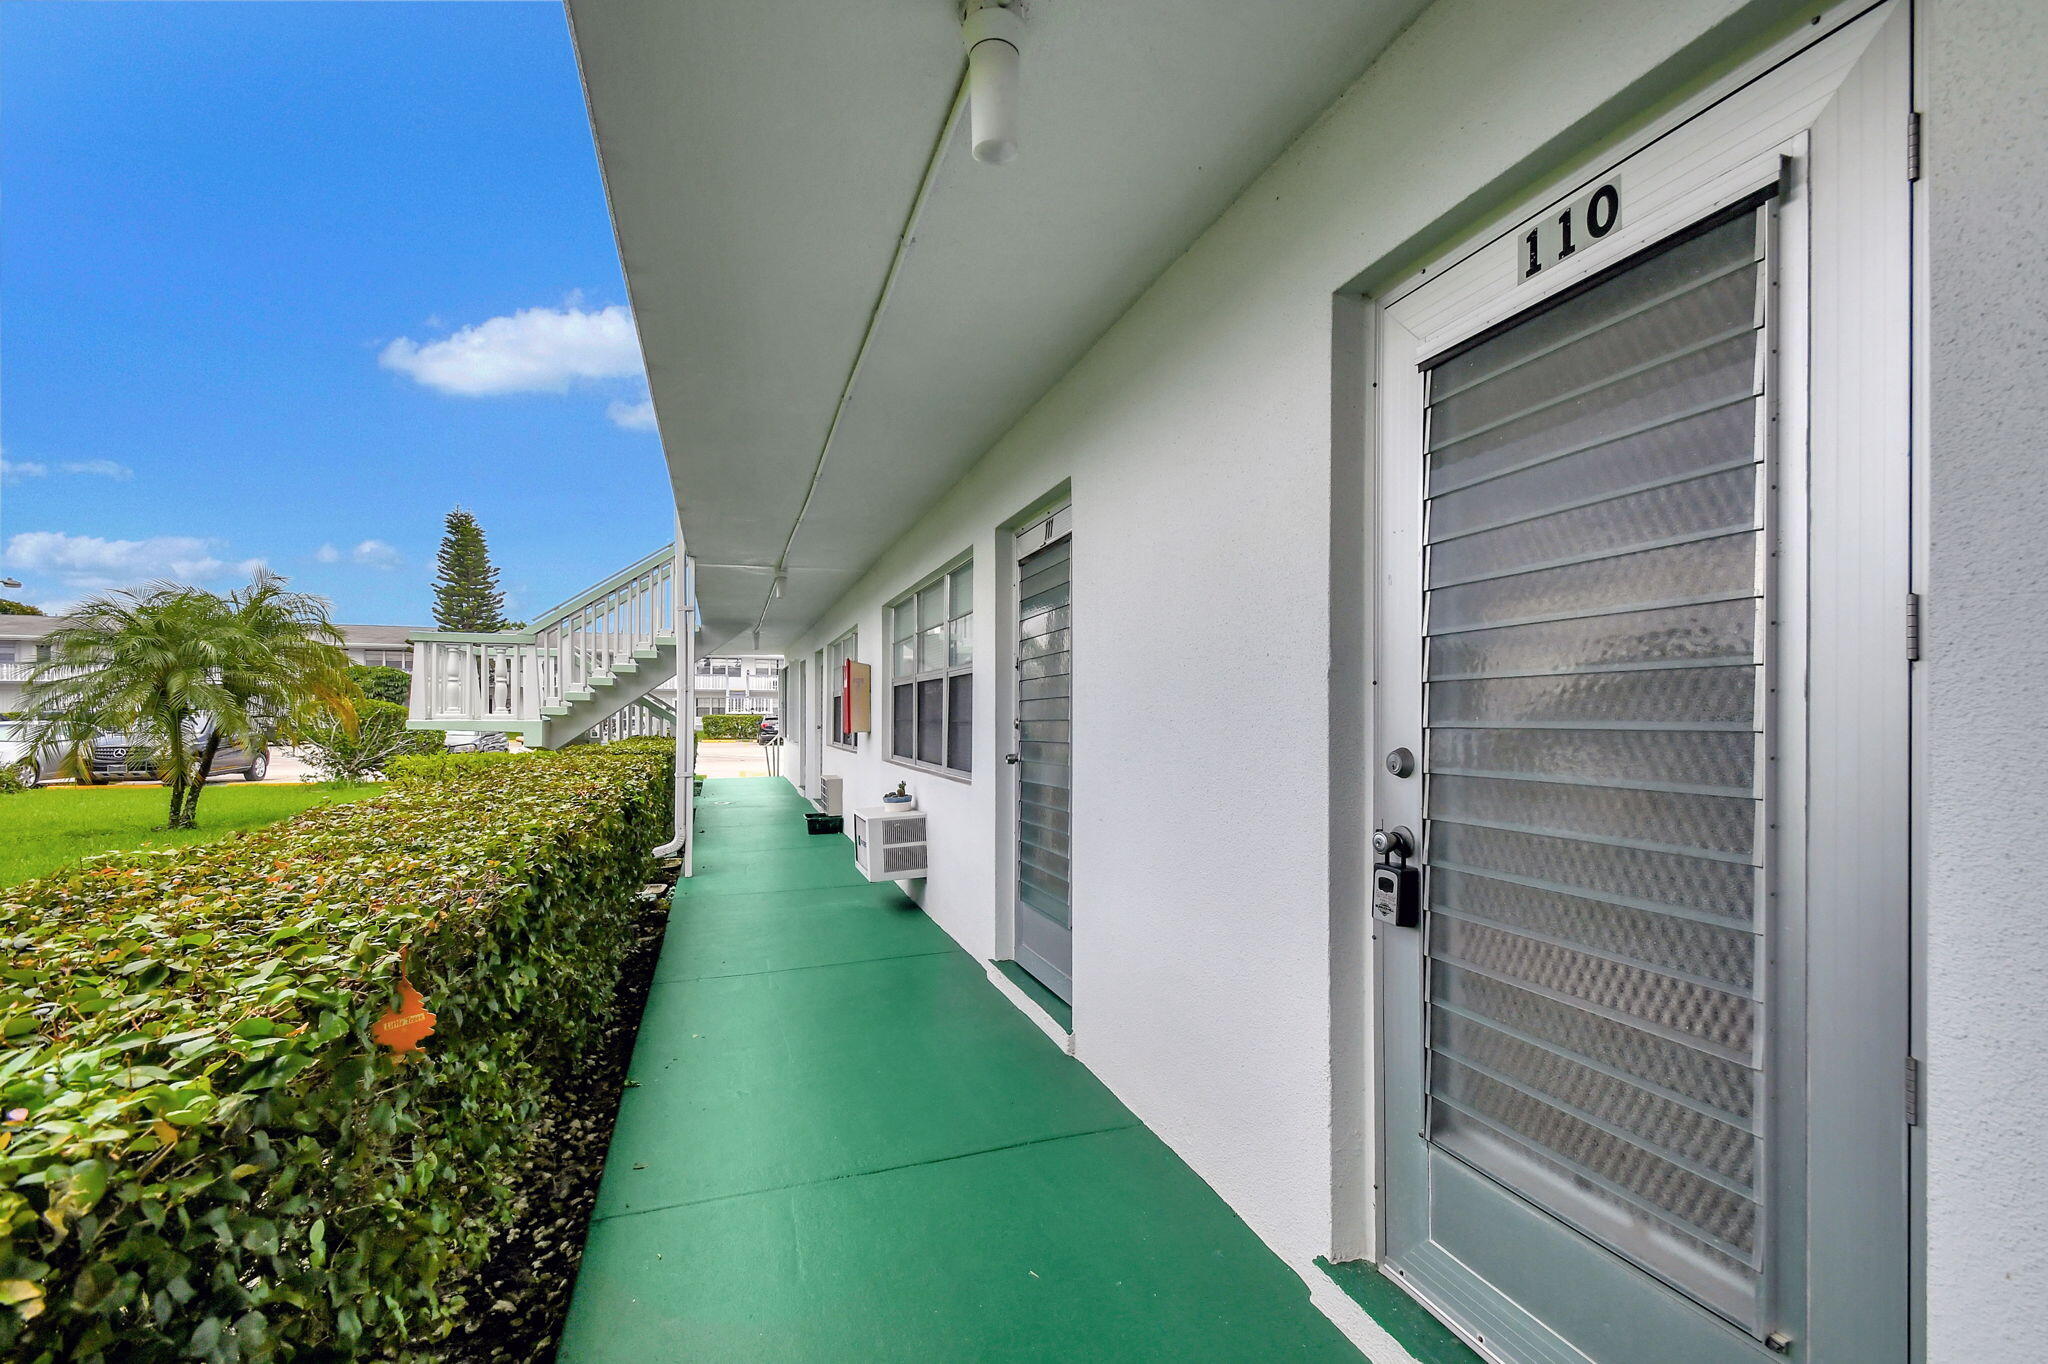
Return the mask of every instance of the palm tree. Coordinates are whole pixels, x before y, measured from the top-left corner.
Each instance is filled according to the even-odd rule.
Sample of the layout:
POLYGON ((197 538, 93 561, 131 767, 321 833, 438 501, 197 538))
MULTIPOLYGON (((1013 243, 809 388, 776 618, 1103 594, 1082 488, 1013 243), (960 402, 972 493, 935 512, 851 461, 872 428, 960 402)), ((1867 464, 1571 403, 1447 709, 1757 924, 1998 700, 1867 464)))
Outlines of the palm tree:
POLYGON ((195 780, 187 787, 186 827, 195 822, 198 801, 220 746, 228 739, 244 746, 260 741, 264 723, 293 732, 315 717, 331 715, 352 731, 356 722, 354 702, 362 698, 361 689, 349 673, 350 660, 342 649, 343 637, 331 622, 324 598, 286 590, 284 578, 260 570, 250 585, 225 599, 230 619, 238 633, 237 646, 221 671, 221 684, 234 700, 236 713, 256 721, 256 728, 214 726, 197 758, 195 780))
POLYGON ((251 585, 226 597, 170 583, 89 599, 70 613, 74 621, 46 636, 49 656, 32 671, 24 690, 31 735, 39 746, 63 752, 74 773, 88 773, 92 740, 101 732, 124 732, 143 748, 171 790, 168 828, 196 828, 197 805, 215 755, 223 744, 259 745, 269 727, 295 724, 315 712, 334 713, 352 722, 354 692, 339 637, 320 599, 285 590, 282 578, 261 571, 251 585))

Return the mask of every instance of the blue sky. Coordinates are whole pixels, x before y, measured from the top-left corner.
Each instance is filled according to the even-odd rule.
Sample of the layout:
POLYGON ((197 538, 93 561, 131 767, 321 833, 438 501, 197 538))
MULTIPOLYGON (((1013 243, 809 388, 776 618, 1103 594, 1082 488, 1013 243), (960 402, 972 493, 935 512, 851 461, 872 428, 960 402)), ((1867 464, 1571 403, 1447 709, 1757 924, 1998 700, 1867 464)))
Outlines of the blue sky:
POLYGON ((332 600, 342 621, 429 624, 433 557, 445 511, 460 503, 480 517, 516 615, 545 608, 667 539, 673 517, 562 10, 556 3, 105 3, 0 3, 0 239, 0 572, 25 584, 3 593, 53 608, 96 591, 167 576, 225 589, 258 561, 332 600))

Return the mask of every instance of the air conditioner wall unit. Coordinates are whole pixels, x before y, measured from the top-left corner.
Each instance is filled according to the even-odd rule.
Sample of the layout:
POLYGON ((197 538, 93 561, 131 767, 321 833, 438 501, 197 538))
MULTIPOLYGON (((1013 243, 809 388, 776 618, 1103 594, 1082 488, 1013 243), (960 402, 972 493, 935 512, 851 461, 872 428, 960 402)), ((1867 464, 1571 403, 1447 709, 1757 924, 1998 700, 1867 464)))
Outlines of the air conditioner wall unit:
POLYGON ((823 814, 844 815, 843 790, 843 779, 837 776, 825 775, 820 778, 819 804, 823 814))
POLYGON ((887 807, 873 807, 854 811, 849 816, 857 869, 870 881, 893 881, 926 877, 929 871, 927 815, 917 810, 900 811, 887 807))

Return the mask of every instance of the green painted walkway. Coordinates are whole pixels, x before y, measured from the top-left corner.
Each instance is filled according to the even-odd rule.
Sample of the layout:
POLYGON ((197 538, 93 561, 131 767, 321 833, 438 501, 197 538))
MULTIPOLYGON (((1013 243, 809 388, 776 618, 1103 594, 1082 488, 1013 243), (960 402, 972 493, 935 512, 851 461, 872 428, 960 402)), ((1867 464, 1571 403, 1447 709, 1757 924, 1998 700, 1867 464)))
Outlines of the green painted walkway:
POLYGON ((855 872, 847 839, 806 835, 801 798, 780 778, 710 780, 699 805, 696 877, 680 886, 637 1045, 560 1353, 562 1364, 651 1364, 673 1360, 950 1361, 1353 1360, 1360 1355, 1310 1304, 1306 1288, 1199 1179, 1079 1064, 1063 1055, 989 983, 983 970, 892 885, 869 885, 855 872))

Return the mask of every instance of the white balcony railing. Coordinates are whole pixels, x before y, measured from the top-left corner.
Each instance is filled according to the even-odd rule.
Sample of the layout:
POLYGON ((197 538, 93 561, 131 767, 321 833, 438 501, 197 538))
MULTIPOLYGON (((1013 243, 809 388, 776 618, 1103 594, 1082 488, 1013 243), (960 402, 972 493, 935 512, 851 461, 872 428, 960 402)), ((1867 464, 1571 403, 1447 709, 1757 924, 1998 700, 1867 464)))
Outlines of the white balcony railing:
MULTIPOLYGON (((32 672, 41 665, 33 661, 0 662, 0 682, 22 683, 27 681, 32 672)), ((45 678, 59 678, 77 675, 87 670, 77 666, 49 668, 44 674, 45 678)))
POLYGON ((675 559, 673 546, 666 546, 568 602, 538 616, 533 629, 488 633, 433 632, 413 636, 414 656, 411 719, 439 723, 539 722, 546 708, 566 705, 664 639, 675 638, 675 559))

